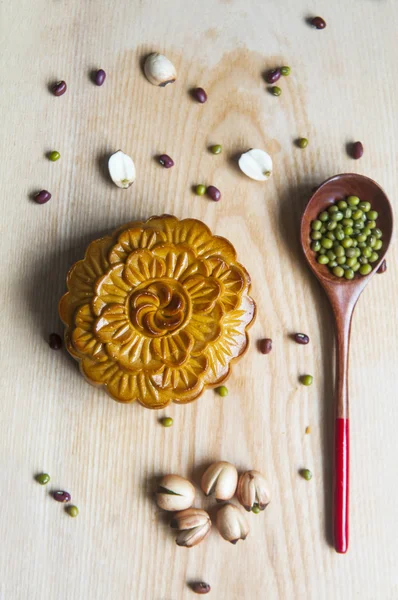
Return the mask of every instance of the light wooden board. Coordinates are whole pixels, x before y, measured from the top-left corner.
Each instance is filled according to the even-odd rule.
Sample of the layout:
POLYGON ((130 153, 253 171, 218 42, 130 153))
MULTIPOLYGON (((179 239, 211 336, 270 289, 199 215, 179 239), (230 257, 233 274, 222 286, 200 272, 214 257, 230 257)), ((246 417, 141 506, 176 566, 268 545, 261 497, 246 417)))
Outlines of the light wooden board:
MULTIPOLYGON (((333 334, 331 316, 323 294, 304 263, 298 240, 298 219, 313 186, 337 172, 354 171, 370 175, 384 187, 396 207, 398 133, 396 60, 397 2, 378 0, 318 0, 315 7, 305 1, 125 0, 85 2, 60 0, 18 0, 0 4, 1 224, 1 404, 0 445, 1 503, 0 598, 6 600, 46 599, 99 600, 187 600, 194 597, 186 582, 198 578, 211 583, 216 600, 269 599, 391 600, 398 598, 397 435, 397 314, 398 276, 393 243, 387 275, 375 277, 358 305, 353 328, 350 375, 352 436, 351 537, 349 554, 339 557, 329 545, 331 468, 330 449, 333 408, 333 334), (122 407, 84 382, 65 352, 52 352, 46 342, 49 332, 62 330, 56 311, 68 267, 82 256, 89 241, 129 220, 166 212, 204 220, 213 231, 232 240, 251 276, 259 315, 251 333, 252 347, 229 378, 229 397, 222 399, 209 392, 193 404, 156 413, 134 405, 122 407), (206 543, 191 550, 179 549, 151 497, 155 476, 173 471, 197 479, 206 464, 216 459, 230 460, 241 469, 256 468, 268 474, 273 500, 265 514, 250 516, 251 534, 245 542, 232 547, 214 532, 206 543), (274 157, 274 176, 266 185, 249 180, 238 172, 232 157, 248 147, 266 148, 274 157), (178 83, 161 90, 150 85, 140 71, 140 60, 148 51, 162 51, 176 63, 178 83), (135 185, 128 192, 112 187, 103 169, 104 156, 120 148, 134 157, 138 173, 135 185), (34 473, 43 469, 52 475, 51 488, 69 489, 81 515, 72 521, 33 479, 34 473), (261 72, 279 64, 290 64, 293 74, 281 82, 282 97, 269 96, 261 72), (191 185, 203 182, 218 185, 224 197, 218 205, 192 195, 191 185), (346 156, 345 143, 361 139, 366 153, 357 163, 346 156), (315 32, 304 21, 313 9, 327 20, 327 30, 315 32), (46 88, 52 80, 65 79, 70 87, 63 98, 54 98, 46 88), (40 207, 29 200, 29 194, 44 187, 54 195, 50 203, 40 207), (209 92, 207 105, 194 104, 187 91, 198 84, 209 92), (264 336, 273 337, 274 351, 266 357, 256 352, 255 341, 264 336), (108 72, 104 88, 95 88, 87 74, 100 66, 108 72), (177 165, 168 172, 152 159, 157 152, 168 152, 177 165), (296 346, 287 336, 301 330, 312 337, 309 347, 296 346), (310 389, 298 385, 298 375, 311 372, 316 380, 310 389), (294 147, 293 139, 304 134, 311 141, 305 152, 294 147), (174 428, 165 431, 157 421, 164 414, 174 417, 174 428), (216 158, 206 150, 209 143, 223 143, 224 153, 216 158), (296 474, 303 465, 312 469, 314 478, 308 483, 296 474), (60 150, 61 160, 53 165, 44 156, 49 149, 60 150)), ((197 505, 207 506, 198 492, 197 505)))

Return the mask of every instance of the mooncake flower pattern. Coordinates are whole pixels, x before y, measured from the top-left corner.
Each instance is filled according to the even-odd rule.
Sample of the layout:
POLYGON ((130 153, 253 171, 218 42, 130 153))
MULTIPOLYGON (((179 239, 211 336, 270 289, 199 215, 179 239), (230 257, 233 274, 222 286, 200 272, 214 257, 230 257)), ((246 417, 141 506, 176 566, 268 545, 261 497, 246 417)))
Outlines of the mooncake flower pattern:
POLYGON ((243 354, 248 344, 247 330, 255 317, 255 304, 249 295, 250 278, 244 267, 237 262, 235 249, 226 239, 213 235, 202 222, 192 219, 180 220, 167 214, 141 222, 130 223, 113 234, 90 243, 84 258, 72 267, 67 276, 68 291, 60 301, 59 311, 66 328, 65 337, 68 350, 79 362, 81 370, 91 384, 104 386, 114 400, 127 403, 137 400, 147 408, 162 408, 171 402, 186 403, 198 397, 204 388, 219 385, 229 374, 231 362, 243 354))

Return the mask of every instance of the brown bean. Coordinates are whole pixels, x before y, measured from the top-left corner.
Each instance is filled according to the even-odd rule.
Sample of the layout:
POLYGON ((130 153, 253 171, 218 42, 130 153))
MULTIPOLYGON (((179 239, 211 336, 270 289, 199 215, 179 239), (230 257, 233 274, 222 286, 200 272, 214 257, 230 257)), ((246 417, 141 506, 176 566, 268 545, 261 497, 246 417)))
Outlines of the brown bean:
POLYGON ((266 338, 259 341, 259 348, 261 353, 264 354, 268 354, 271 352, 272 348, 272 339, 266 338))
POLYGON ((191 584, 191 588, 194 593, 201 594, 205 594, 210 593, 211 589, 210 585, 204 582, 194 582, 191 584))

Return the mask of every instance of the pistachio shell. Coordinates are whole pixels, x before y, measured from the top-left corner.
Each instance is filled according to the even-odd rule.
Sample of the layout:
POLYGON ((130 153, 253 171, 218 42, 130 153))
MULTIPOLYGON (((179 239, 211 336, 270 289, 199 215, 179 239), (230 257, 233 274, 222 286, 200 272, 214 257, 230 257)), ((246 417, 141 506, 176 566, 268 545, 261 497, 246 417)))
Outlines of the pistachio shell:
POLYGON ((179 532, 176 539, 176 543, 180 546, 191 547, 198 544, 206 538, 210 532, 211 528, 211 521, 207 512, 203 510, 194 508, 190 508, 175 514, 170 524, 173 528, 178 529, 179 532))
POLYGON ((170 524, 172 528, 175 528, 179 530, 184 530, 193 528, 204 525, 208 522, 210 518, 207 512, 201 509, 194 508, 190 508, 176 513, 173 518, 170 524))
POLYGON ((195 496, 195 489, 191 482, 186 479, 179 476, 171 474, 163 477, 159 483, 158 490, 156 496, 156 501, 159 507, 167 511, 180 511, 191 507, 195 496))
POLYGON ((220 461, 210 465, 203 475, 202 478, 201 485, 203 492, 207 495, 214 493, 217 501, 223 501, 232 498, 235 493, 238 481, 238 474, 235 466, 228 462, 224 461, 220 461))
POLYGON ((222 537, 226 540, 234 544, 236 544, 240 539, 245 540, 249 532, 249 526, 246 518, 243 512, 235 505, 227 503, 218 510, 216 518, 216 525, 222 537))
POLYGON ((263 511, 270 502, 270 493, 268 484, 265 478, 259 471, 251 470, 240 475, 237 490, 237 498, 247 511, 251 511, 253 506, 257 505, 263 511))

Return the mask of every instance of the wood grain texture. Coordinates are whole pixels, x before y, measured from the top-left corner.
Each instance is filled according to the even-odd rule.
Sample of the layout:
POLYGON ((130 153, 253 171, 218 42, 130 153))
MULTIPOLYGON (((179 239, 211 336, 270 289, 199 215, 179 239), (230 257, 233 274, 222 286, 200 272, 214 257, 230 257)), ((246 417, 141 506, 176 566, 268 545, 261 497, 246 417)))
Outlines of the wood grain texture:
MULTIPOLYGON (((305 22, 310 7, 304 0, 273 2, 216 1, 188 2, 181 0, 68 2, 64 0, 20 0, 0 5, 0 67, 2 254, 0 447, 1 501, 0 599, 15 600, 57 598, 79 600, 188 600, 194 597, 186 582, 199 578, 212 584, 211 599, 236 600, 253 598, 334 600, 398 598, 396 476, 398 406, 396 377, 398 324, 395 300, 398 290, 394 239, 389 254, 387 274, 373 279, 357 306, 351 344, 351 538, 349 554, 339 557, 329 544, 333 423, 333 328, 328 302, 300 253, 299 219, 312 187, 335 173, 351 171, 367 174, 383 186, 395 206, 398 122, 395 56, 398 4, 384 0, 318 0, 315 11, 328 21, 325 31, 312 30, 305 22), (193 404, 155 413, 136 406, 120 406, 84 382, 66 353, 48 349, 47 334, 62 329, 56 312, 68 267, 81 257, 89 241, 128 221, 166 212, 204 220, 214 232, 230 238, 252 277, 259 317, 251 331, 252 346, 229 379, 229 396, 222 399, 210 391, 193 404), (251 535, 233 547, 213 532, 205 544, 191 550, 179 548, 151 498, 155 477, 171 471, 198 479, 205 465, 218 458, 267 473, 273 498, 264 515, 250 517, 251 535), (264 184, 248 180, 235 167, 234 156, 248 147, 266 148, 274 157, 274 176, 264 184), (143 56, 151 50, 165 52, 180 73, 175 84, 159 90, 145 80, 139 67, 143 56), (135 158, 138 179, 129 191, 116 189, 107 179, 103 157, 120 148, 135 158), (268 95, 261 72, 278 64, 290 64, 293 74, 281 82, 282 97, 268 95), (81 513, 74 521, 47 494, 57 487, 69 490, 81 513), (193 196, 190 186, 201 182, 219 186, 224 198, 218 204, 193 196), (366 151, 359 162, 347 157, 345 144, 360 138, 366 151), (54 195, 50 203, 39 207, 28 199, 31 193, 44 187, 54 195), (209 99, 205 105, 194 104, 187 91, 198 84, 206 89, 209 99), (48 84, 61 78, 68 82, 68 93, 57 99, 49 93, 48 84), (272 336, 275 349, 266 357, 256 351, 256 339, 272 336), (90 83, 89 71, 101 67, 108 73, 103 88, 90 83), (173 157, 176 167, 163 170, 152 157, 163 151, 173 157), (52 474, 49 490, 33 482, 33 473, 43 470, 52 474), (300 347, 289 339, 290 332, 305 331, 312 342, 300 347), (308 389, 297 382, 304 371, 314 374, 314 385, 308 389), (172 429, 162 429, 157 420, 166 413, 175 419, 172 429), (303 134, 311 141, 305 151, 295 147, 292 141, 303 134), (211 143, 223 143, 224 153, 215 157, 206 150, 211 143), (310 468, 314 475, 310 483, 297 476, 301 466, 310 468), (61 153, 60 161, 51 164, 44 155, 53 148, 61 153)), ((198 493, 198 506, 209 506, 198 493)))

